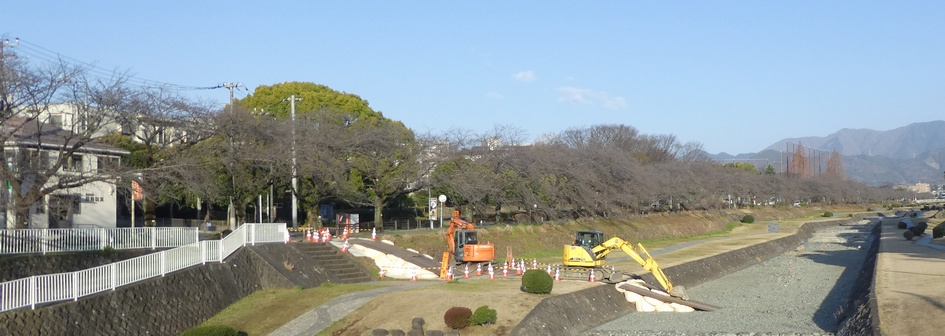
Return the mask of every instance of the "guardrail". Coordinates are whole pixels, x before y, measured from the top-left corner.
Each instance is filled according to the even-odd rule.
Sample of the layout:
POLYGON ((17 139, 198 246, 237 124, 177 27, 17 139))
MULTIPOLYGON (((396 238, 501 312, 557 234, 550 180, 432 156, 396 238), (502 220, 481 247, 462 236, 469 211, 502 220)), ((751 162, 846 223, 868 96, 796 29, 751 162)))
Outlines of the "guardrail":
POLYGON ((119 250, 132 249, 151 249, 173 247, 196 243, 199 239, 199 232, 196 228, 170 227, 152 227, 148 228, 48 229, 8 229, 0 230, 0 254, 17 254, 71 252, 102 250, 106 247, 119 250))
POLYGON ((221 240, 201 241, 171 249, 80 271, 36 276, 0 283, 0 312, 26 307, 36 308, 36 305, 68 300, 76 300, 83 297, 154 277, 161 276, 188 267, 211 262, 221 262, 242 246, 263 243, 288 242, 289 234, 284 223, 266 223, 264 224, 244 224, 221 240))

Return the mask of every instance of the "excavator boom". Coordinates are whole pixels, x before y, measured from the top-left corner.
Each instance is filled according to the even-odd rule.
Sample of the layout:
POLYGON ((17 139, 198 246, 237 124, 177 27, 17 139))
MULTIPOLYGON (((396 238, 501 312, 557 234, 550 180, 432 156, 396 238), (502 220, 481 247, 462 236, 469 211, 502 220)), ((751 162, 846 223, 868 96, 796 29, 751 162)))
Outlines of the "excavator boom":
POLYGON ((658 264, 640 243, 637 247, 618 237, 613 237, 605 241, 603 239, 603 233, 599 231, 579 231, 574 244, 565 246, 563 257, 563 264, 568 267, 601 268, 605 265, 604 258, 614 250, 621 250, 653 275, 664 289, 668 292, 672 291, 673 285, 663 272, 658 264))

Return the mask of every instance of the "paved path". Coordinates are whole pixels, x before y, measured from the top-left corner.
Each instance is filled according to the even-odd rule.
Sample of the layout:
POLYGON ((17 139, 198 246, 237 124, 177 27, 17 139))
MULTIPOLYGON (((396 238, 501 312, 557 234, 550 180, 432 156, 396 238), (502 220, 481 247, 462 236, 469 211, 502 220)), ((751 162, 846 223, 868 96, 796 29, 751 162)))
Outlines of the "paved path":
POLYGON ((365 291, 349 293, 338 297, 302 315, 269 334, 273 336, 311 336, 319 333, 352 312, 371 301, 376 297, 382 294, 394 291, 412 289, 440 283, 436 281, 420 281, 416 282, 402 281, 384 281, 376 283, 390 286, 365 291))
POLYGON ((945 321, 945 239, 931 240, 931 228, 942 220, 931 219, 927 234, 916 241, 908 241, 902 236, 903 230, 896 227, 897 220, 884 220, 877 265, 875 284, 881 333, 885 335, 941 335, 941 321, 945 321))

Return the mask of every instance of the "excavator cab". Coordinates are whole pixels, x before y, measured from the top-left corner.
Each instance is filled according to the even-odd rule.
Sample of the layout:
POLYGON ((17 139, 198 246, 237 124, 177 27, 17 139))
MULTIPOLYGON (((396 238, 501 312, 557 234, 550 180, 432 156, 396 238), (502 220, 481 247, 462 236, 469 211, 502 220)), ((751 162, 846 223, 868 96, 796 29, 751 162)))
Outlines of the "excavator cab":
POLYGON ((604 233, 600 231, 577 231, 577 233, 574 245, 581 246, 589 249, 593 249, 594 247, 598 246, 604 242, 604 233))
POLYGON ((573 244, 564 247, 563 263, 567 266, 592 267, 603 265, 603 260, 598 260, 594 248, 599 247, 604 241, 604 233, 600 231, 583 230, 577 232, 575 240, 573 244))
POLYGON ((453 238, 455 246, 454 255, 454 259, 458 262, 465 262, 465 253, 466 245, 478 245, 478 240, 476 231, 470 230, 456 230, 453 238))

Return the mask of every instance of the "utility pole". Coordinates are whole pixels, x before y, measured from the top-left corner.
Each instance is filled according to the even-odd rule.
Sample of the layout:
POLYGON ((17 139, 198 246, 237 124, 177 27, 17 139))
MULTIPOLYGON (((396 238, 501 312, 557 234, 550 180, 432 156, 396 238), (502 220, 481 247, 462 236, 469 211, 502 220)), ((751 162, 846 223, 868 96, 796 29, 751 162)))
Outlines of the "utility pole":
POLYGON ((296 113, 295 101, 302 101, 302 98, 297 98, 293 95, 286 99, 290 101, 290 109, 291 131, 292 142, 291 153, 292 164, 291 171, 292 176, 291 185, 291 196, 292 194, 291 211, 292 225, 293 229, 298 229, 297 212, 297 197, 296 193, 297 187, 296 142, 296 131, 295 127, 296 113))

